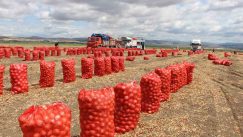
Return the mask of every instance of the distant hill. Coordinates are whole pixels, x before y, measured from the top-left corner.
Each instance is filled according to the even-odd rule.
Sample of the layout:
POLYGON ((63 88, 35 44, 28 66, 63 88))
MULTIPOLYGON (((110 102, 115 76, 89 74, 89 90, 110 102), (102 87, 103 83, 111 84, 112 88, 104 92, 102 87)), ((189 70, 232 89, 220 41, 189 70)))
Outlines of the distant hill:
MULTIPOLYGON (((159 46, 175 47, 179 46, 180 47, 188 47, 190 46, 190 42, 181 41, 177 41, 163 40, 146 40, 146 45, 159 46)), ((238 49, 243 50, 243 43, 217 43, 207 42, 203 42, 203 46, 206 48, 221 48, 234 49, 238 49)))

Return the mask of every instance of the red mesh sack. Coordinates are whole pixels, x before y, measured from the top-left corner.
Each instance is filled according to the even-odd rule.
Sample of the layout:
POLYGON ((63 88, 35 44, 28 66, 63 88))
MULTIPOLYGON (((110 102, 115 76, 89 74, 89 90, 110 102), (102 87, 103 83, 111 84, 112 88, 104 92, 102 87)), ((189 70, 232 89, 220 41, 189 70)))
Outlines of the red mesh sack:
POLYGON ((178 87, 179 85, 178 89, 180 89, 184 84, 185 75, 187 75, 185 73, 186 69, 180 64, 178 64, 177 67, 179 68, 178 79, 178 87))
POLYGON ((124 52, 122 50, 120 53, 120 56, 124 56, 124 52))
POLYGON ((193 55, 193 51, 188 51, 188 56, 189 56, 193 55))
POLYGON ((40 87, 53 87, 55 82, 55 62, 49 62, 41 61, 40 64, 40 78, 39 83, 40 87))
POLYGON ((57 50, 53 49, 51 51, 51 56, 56 56, 56 51, 57 50))
POLYGON ((28 50, 26 50, 25 53, 25 61, 30 61, 31 59, 30 51, 28 50))
POLYGON ((13 56, 17 56, 18 52, 17 48, 12 48, 12 54, 13 56))
POLYGON ((161 97, 161 82, 160 77, 154 72, 150 72, 152 73, 145 74, 141 79, 140 83, 142 96, 141 107, 142 112, 151 113, 149 114, 154 113, 158 111, 160 107, 161 97))
POLYGON ((93 74, 93 59, 91 58, 82 58, 81 61, 82 69, 81 67, 82 74, 82 78, 87 79, 92 78, 93 74))
POLYGON ((138 123, 140 115, 141 107, 141 89, 139 85, 134 82, 130 82, 132 83, 122 83, 118 84, 114 87, 115 95, 115 121, 114 119, 115 125, 115 131, 118 133, 124 133, 129 131, 135 129, 138 123))
POLYGON ((94 57, 102 57, 102 52, 100 51, 95 51, 94 53, 94 57))
POLYGON ((49 49, 45 49, 45 56, 49 56, 50 54, 50 50, 49 49))
POLYGON ((166 52, 162 52, 162 57, 168 57, 168 53, 166 52))
POLYGON ((132 56, 132 52, 130 51, 128 51, 128 56, 132 56))
POLYGON ((27 64, 12 64, 11 63, 10 68, 11 86, 12 84, 11 89, 12 94, 16 94, 26 92, 28 92, 28 87, 27 70, 27 64))
POLYGON ((18 56, 19 58, 23 58, 24 57, 24 53, 22 49, 18 49, 18 56))
POLYGON ((61 49, 57 49, 57 56, 61 56, 61 49))
POLYGON ((4 65, 0 65, 0 95, 4 94, 3 93, 3 79, 5 66, 4 65))
POLYGON ((11 50, 6 48, 4 49, 5 55, 6 58, 10 58, 11 56, 11 50))
POLYGON ((144 60, 149 60, 149 57, 148 56, 144 56, 144 60))
POLYGON ((111 59, 110 57, 106 57, 104 58, 105 64, 105 73, 107 74, 111 74, 112 72, 111 59))
POLYGON ((228 66, 232 65, 233 64, 230 60, 226 60, 223 64, 223 65, 228 66))
POLYGON ((176 65, 173 65, 169 66, 166 68, 171 70, 171 87, 170 88, 172 93, 175 93, 180 87, 180 70, 178 66, 176 65))
POLYGON ((187 84, 191 83, 193 79, 193 73, 195 66, 195 64, 186 62, 183 64, 185 64, 187 73, 187 84))
POLYGON ((119 57, 119 65, 120 71, 125 71, 125 63, 124 65, 125 61, 124 57, 119 57))
POLYGON ((228 57, 232 55, 231 54, 227 52, 224 52, 224 57, 228 57))
POLYGON ((180 64, 179 66, 181 75, 180 79, 181 77, 181 82, 180 87, 182 87, 186 85, 187 85, 187 72, 185 64, 180 64))
POLYGON ((35 50, 32 52, 33 57, 32 60, 35 61, 39 59, 39 51, 35 50))
POLYGON ((1 60, 4 56, 4 54, 5 54, 3 49, 0 49, 0 58, 1 60))
POLYGON ((156 70, 155 68, 156 75, 157 73, 160 77, 161 81, 161 91, 162 95, 161 97, 161 101, 165 101, 169 99, 170 97, 170 92, 171 76, 171 70, 169 69, 161 68, 157 68, 156 70))
POLYGON ((216 55, 212 54, 208 54, 208 59, 211 60, 215 60, 219 59, 216 55))
POLYGON ((110 52, 106 51, 105 52, 105 56, 108 57, 110 56, 110 52))
POLYGON ((105 75, 105 63, 104 58, 100 57, 96 58, 94 60, 94 66, 95 64, 94 70, 94 74, 97 76, 101 76, 105 75))
POLYGON ((121 55, 119 51, 118 50, 115 54, 115 56, 120 56, 121 55))
POLYGON ((135 51, 132 51, 132 56, 136 56, 135 51))
POLYGON ((64 59, 60 62, 62 63, 63 75, 63 82, 66 83, 72 82, 76 80, 76 76, 75 65, 75 60, 73 59, 64 59))
POLYGON ((113 88, 102 88, 104 89, 94 90, 88 90, 82 89, 79 93, 78 100, 79 104, 80 116, 80 126, 81 130, 80 137, 99 137, 97 136, 104 137, 114 137, 115 132, 114 123, 114 117, 115 97, 114 93, 113 88))
POLYGON ((32 106, 27 109, 20 115, 18 119, 23 135, 23 137, 69 137, 71 136, 70 132, 71 124, 71 111, 69 107, 63 103, 59 102, 51 104, 40 106, 32 106))
POLYGON ((43 51, 40 51, 39 54, 39 58, 40 60, 44 60, 45 54, 43 51))
POLYGON ((133 56, 127 56, 126 59, 128 61, 134 61, 135 59, 135 57, 133 56))
POLYGON ((135 54, 137 57, 139 55, 139 51, 136 51, 135 54))
POLYGON ((162 55, 160 54, 156 54, 156 57, 162 57, 162 55))
POLYGON ((176 52, 172 52, 172 56, 177 56, 178 53, 176 52))
POLYGON ((118 73, 120 69, 119 57, 113 56, 111 58, 112 70, 113 72, 118 73))

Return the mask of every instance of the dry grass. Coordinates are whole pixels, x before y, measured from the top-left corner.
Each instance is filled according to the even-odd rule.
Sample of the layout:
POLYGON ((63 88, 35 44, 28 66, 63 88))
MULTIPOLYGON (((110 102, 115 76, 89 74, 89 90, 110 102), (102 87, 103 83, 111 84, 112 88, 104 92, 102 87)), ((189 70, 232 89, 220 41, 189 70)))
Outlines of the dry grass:
MULTIPOLYGON (((72 135, 75 136, 79 135, 79 113, 77 99, 78 91, 82 88, 100 88, 106 86, 113 86, 120 82, 127 82, 133 80, 139 81, 142 75, 153 70, 157 67, 162 67, 186 60, 191 61, 196 63, 195 75, 193 83, 182 88, 177 93, 173 94, 171 99, 165 103, 161 103, 161 107, 159 112, 152 115, 142 114, 138 126, 135 130, 125 134, 116 136, 125 137, 152 137, 175 136, 241 136, 240 130, 243 126, 242 108, 243 106, 242 101, 243 63, 242 56, 235 56, 231 57, 234 64, 229 67, 213 65, 206 57, 206 54, 189 57, 185 55, 175 57, 170 57, 163 59, 155 58, 153 54, 150 61, 144 61, 141 57, 137 57, 135 62, 126 62, 126 71, 102 77, 96 77, 86 80, 80 78, 81 73, 80 68, 80 60, 82 56, 75 56, 76 62, 77 79, 74 83, 62 84, 62 73, 60 61, 63 58, 67 58, 67 56, 63 56, 59 58, 49 57, 45 60, 57 62, 56 75, 56 80, 55 87, 43 89, 38 87, 39 73, 39 66, 38 62, 28 62, 28 74, 30 89, 28 94, 11 95, 9 90, 10 86, 9 75, 9 64, 21 61, 16 58, 9 60, 1 60, 1 64, 6 64, 5 78, 4 81, 5 86, 4 95, 0 97, 0 137, 18 137, 22 136, 17 119, 20 114, 27 108, 32 105, 51 103, 57 101, 61 101, 69 105, 72 110, 72 135)), ((223 53, 216 53, 222 57, 223 53)))

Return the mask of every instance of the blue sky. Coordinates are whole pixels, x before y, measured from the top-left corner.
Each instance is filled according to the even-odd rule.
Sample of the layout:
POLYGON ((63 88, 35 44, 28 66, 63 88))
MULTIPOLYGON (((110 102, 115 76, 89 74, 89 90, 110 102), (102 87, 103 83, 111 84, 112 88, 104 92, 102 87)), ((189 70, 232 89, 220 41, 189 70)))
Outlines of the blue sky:
POLYGON ((40 1, 30 0, 0 0, 0 35, 5 36, 32 36, 55 37, 86 37, 94 33, 107 33, 115 37, 123 36, 127 35, 132 36, 142 36, 147 39, 174 40, 188 41, 195 38, 202 39, 202 41, 217 42, 243 42, 243 0, 156 0, 121 0, 78 0, 44 0, 40 1))

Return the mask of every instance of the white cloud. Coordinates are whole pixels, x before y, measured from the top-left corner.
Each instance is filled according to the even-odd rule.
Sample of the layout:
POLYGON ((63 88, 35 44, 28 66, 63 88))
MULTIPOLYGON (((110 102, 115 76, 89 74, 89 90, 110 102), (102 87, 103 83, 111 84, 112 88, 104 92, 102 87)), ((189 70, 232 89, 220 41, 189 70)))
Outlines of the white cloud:
POLYGON ((5 19, 5 23, 0 23, 0 25, 5 25, 7 28, 0 26, 0 35, 10 34, 13 35, 42 35, 52 37, 73 37, 88 36, 94 32, 99 32, 108 33, 116 36, 127 35, 136 35, 143 36, 149 39, 168 39, 189 40, 195 37, 200 37, 209 41, 217 41, 221 39, 225 41, 242 41, 243 15, 241 14, 243 11, 243 0, 177 0, 136 0, 138 1, 130 0, 111 0, 101 0, 97 1, 89 0, 45 0, 41 1, 23 0, 14 0, 0 1, 0 2, 0 21, 5 19), (37 18, 36 25, 31 24, 24 19, 29 16, 37 18), (22 30, 14 31, 17 25, 22 30), (7 25, 6 20, 9 20, 11 23, 7 25), (15 22, 20 19, 24 22, 15 22), (22 23, 26 23, 26 25, 20 24, 22 23))

